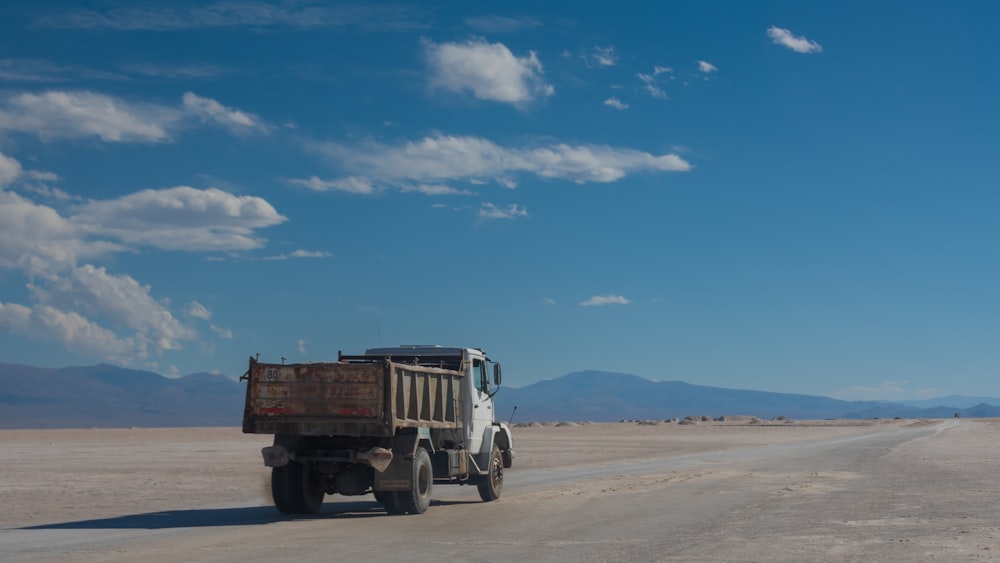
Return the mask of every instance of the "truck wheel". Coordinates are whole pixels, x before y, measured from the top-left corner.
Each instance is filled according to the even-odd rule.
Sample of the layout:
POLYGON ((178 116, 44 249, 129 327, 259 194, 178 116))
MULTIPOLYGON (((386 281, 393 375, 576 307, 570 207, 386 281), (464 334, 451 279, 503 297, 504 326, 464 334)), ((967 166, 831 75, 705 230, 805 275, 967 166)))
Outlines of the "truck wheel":
POLYGON ((429 508, 433 477, 433 473, 430 458, 426 450, 418 446, 413 459, 413 473, 411 490, 397 492, 400 511, 412 514, 422 514, 429 508))
POLYGON ((487 502, 495 500, 499 498, 502 490, 503 482, 503 459, 500 449, 494 444, 491 453, 488 472, 482 483, 478 485, 478 489, 481 499, 487 502))
POLYGON ((376 501, 382 504, 388 514, 393 515, 403 514, 400 505, 398 492, 392 491, 375 491, 374 493, 376 501))
POLYGON ((286 466, 272 468, 271 487, 273 500, 278 511, 284 514, 315 514, 320 512, 325 492, 322 481, 319 476, 314 473, 310 465, 291 460, 286 466))

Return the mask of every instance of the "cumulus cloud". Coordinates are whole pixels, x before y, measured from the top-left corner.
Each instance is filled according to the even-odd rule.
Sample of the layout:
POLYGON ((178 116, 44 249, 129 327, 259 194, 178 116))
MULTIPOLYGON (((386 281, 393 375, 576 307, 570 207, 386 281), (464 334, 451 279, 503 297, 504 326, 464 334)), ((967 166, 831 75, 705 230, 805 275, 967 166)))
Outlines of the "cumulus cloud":
POLYGON ((478 213, 480 218, 485 220, 504 219, 512 220, 514 219, 528 217, 528 214, 525 208, 516 204, 512 204, 502 208, 498 207, 491 203, 483 203, 478 213))
POLYGON ((30 337, 59 342, 70 350, 85 352, 96 352, 108 360, 128 364, 132 359, 145 357, 147 352, 144 342, 133 337, 119 337, 113 331, 106 329, 76 313, 63 311, 48 306, 28 307, 22 305, 0 302, 0 332, 14 333, 30 337))
POLYGON ((108 240, 91 240, 85 237, 78 226, 49 206, 38 204, 18 194, 0 189, 0 268, 20 270, 32 275, 63 269, 76 264, 78 260, 90 258, 111 252, 124 250, 124 246, 108 240))
POLYGON ((237 196, 215 188, 203 189, 182 186, 158 190, 148 189, 111 200, 93 201, 80 206, 71 219, 87 234, 115 239, 127 244, 171 250, 203 251, 218 250, 246 250, 262 247, 263 240, 255 235, 256 229, 280 224, 288 219, 281 215, 263 198, 252 196, 237 196))
POLYGON ((481 39, 458 43, 436 43, 424 41, 425 55, 430 74, 429 83, 431 89, 457 93, 471 92, 476 99, 515 104, 522 104, 553 95, 554 88, 543 80, 543 67, 535 52, 531 51, 526 57, 517 57, 502 43, 489 43, 481 39))
POLYGON ((0 153, 0 190, 12 182, 22 174, 22 168, 20 162, 15 159, 6 156, 2 153, 0 153))
POLYGON ((801 36, 795 36, 792 32, 787 29, 772 26, 767 30, 767 34, 773 43, 786 47, 798 53, 809 54, 822 52, 822 46, 818 43, 801 36))
POLYGON ((0 302, 0 331, 39 339, 56 341, 71 350, 98 354, 109 360, 127 364, 147 357, 150 352, 160 353, 181 348, 183 342, 196 338, 196 332, 176 319, 165 306, 151 297, 149 286, 143 286, 130 276, 109 274, 104 268, 86 265, 65 272, 53 273, 28 284, 33 301, 31 306, 0 302))
POLYGON ((631 302, 623 296, 611 294, 612 295, 599 296, 595 295, 587 300, 580 303, 580 305, 585 307, 592 306, 621 305, 626 305, 631 302))
POLYGON ((705 61, 699 60, 698 65, 699 71, 706 74, 712 73, 718 71, 717 67, 710 63, 705 61))
POLYGON ((328 143, 313 147, 353 175, 341 179, 323 180, 314 177, 292 182, 314 189, 329 190, 345 184, 366 186, 366 191, 348 190, 357 193, 370 193, 386 188, 403 189, 412 184, 463 180, 472 183, 485 180, 511 185, 513 175, 531 174, 541 178, 566 180, 581 184, 614 182, 632 173, 647 171, 688 171, 692 166, 675 154, 656 155, 646 152, 603 145, 582 145, 554 144, 524 148, 503 147, 481 137, 436 135, 398 145, 388 145, 376 142, 344 144, 328 143))
POLYGON ((267 129, 256 116, 225 106, 214 100, 188 92, 177 107, 160 104, 131 102, 108 95, 87 91, 62 91, 53 90, 40 93, 21 93, 9 95, 0 102, 0 132, 5 131, 34 134, 44 139, 71 139, 96 137, 106 142, 123 143, 133 142, 146 143, 169 142, 172 132, 185 128, 196 122, 223 126, 234 132, 262 131, 267 129))
POLYGON ((179 322, 166 307, 152 298, 149 285, 140 285, 132 276, 109 274, 105 268, 88 265, 71 269, 67 274, 50 275, 46 279, 30 285, 34 300, 41 306, 63 311, 82 311, 91 318, 100 317, 117 327, 135 331, 135 339, 149 345, 157 352, 179 349, 183 340, 190 340, 196 337, 195 331, 179 322))
MULTIPOLYGON (((154 299, 151 288, 128 275, 111 273, 104 267, 80 261, 104 258, 111 254, 146 247, 180 250, 236 250, 261 246, 254 230, 285 221, 270 204, 260 198, 233 195, 216 189, 199 190, 187 187, 143 191, 110 200, 90 201, 68 207, 66 214, 0 187, 0 268, 21 272, 26 276, 30 304, 0 302, 0 331, 57 342, 71 350, 97 354, 110 361, 126 364, 182 347, 198 337, 196 329, 180 321, 170 309, 168 301, 154 299)), ((51 178, 45 173, 22 173, 18 161, 0 154, 0 170, 7 183, 19 184, 21 176, 51 178)), ((209 320, 212 313, 203 305, 193 300, 183 310, 189 318, 209 320)), ((212 326, 212 330, 224 338, 232 336, 230 331, 212 326)))
POLYGON ((24 93, 9 96, 0 106, 0 130, 33 133, 42 138, 74 138, 97 137, 106 142, 160 142, 169 140, 167 129, 179 120, 180 115, 177 110, 163 106, 130 103, 105 95, 84 91, 49 91, 38 94, 24 93))
POLYGON ((629 105, 621 101, 616 97, 611 97, 603 102, 604 105, 620 110, 628 109, 629 105))

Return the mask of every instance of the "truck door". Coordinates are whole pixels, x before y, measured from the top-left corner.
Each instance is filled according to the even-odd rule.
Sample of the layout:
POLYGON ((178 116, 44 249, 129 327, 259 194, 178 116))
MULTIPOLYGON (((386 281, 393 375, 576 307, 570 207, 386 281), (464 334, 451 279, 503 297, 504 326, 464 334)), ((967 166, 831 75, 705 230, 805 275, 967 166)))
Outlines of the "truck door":
POLYGON ((473 388, 471 393, 472 413, 468 439, 469 451, 476 453, 481 453, 483 446, 483 437, 486 429, 491 426, 494 421, 493 402, 489 394, 489 375, 485 358, 472 357, 472 362, 470 382, 473 388))

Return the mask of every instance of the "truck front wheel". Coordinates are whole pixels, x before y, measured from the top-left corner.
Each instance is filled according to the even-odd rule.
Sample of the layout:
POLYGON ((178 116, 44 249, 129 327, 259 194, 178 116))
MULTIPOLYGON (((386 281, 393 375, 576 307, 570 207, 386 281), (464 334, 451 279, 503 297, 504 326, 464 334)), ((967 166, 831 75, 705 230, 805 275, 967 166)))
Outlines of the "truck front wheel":
POLYGON ((409 491, 399 491, 397 499, 402 512, 413 514, 422 514, 429 508, 433 477, 433 472, 430 457, 424 448, 418 446, 413 459, 413 467, 412 486, 409 491))
POLYGON ((291 460, 285 466, 272 468, 271 487, 273 500, 278 511, 284 514, 315 514, 320 512, 325 492, 321 478, 315 473, 310 465, 291 460))
POLYGON ((503 459, 500 449, 494 444, 491 454, 489 463, 488 474, 483 477, 483 482, 478 485, 478 489, 481 499, 487 502, 495 500, 499 498, 502 490, 503 482, 503 459))

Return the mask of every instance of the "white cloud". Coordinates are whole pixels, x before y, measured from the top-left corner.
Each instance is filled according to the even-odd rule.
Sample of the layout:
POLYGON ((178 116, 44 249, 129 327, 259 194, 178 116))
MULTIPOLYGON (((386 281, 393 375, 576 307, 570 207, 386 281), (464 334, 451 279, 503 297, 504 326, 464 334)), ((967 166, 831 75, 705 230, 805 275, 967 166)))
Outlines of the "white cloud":
POLYGON ((327 258, 332 256, 332 254, 328 252, 324 251, 311 251, 299 249, 292 252, 291 256, 295 258, 327 258))
POLYGON ((97 353, 108 360, 128 364, 133 358, 142 358, 146 356, 146 343, 134 337, 119 338, 115 333, 92 322, 75 312, 68 312, 47 306, 38 306, 31 308, 22 305, 0 302, 0 332, 13 333, 34 338, 57 341, 69 349, 82 352, 97 353))
POLYGON ((165 306, 151 297, 149 286, 143 286, 130 276, 108 274, 105 268, 85 265, 63 273, 50 273, 28 285, 34 303, 30 306, 11 303, 0 303, 0 331, 59 342, 71 350, 94 353, 112 361, 127 363, 146 357, 150 350, 156 353, 182 348, 182 342, 196 338, 196 332, 176 319, 165 306), (102 324, 101 320, 126 333, 122 335, 102 324))
POLYGON ((767 35, 772 39, 773 43, 786 47, 798 53, 808 54, 822 52, 822 46, 818 43, 801 36, 797 37, 790 31, 786 29, 775 27, 770 27, 767 31, 767 35))
POLYGON ((292 259, 309 258, 314 259, 327 258, 332 257, 331 253, 324 251, 311 251, 299 249, 289 254, 283 254, 268 256, 259 259, 259 260, 270 261, 282 261, 292 259))
POLYGON ((107 142, 130 142, 151 143, 171 141, 171 132, 191 126, 195 122, 220 125, 234 132, 266 131, 267 127, 254 115, 224 106, 215 100, 201 97, 189 92, 185 94, 179 107, 150 103, 137 103, 98 93, 86 91, 52 91, 13 94, 0 102, 0 130, 38 135, 41 139, 71 139, 95 137, 107 142))
POLYGON ((205 251, 210 250, 242 250, 262 247, 264 241, 255 235, 255 229, 276 225, 286 221, 265 199, 252 196, 238 196, 213 188, 203 190, 183 186, 158 190, 145 190, 112 200, 95 201, 82 205, 70 219, 88 234, 119 240, 124 243, 173 250, 205 251))
POLYGON ((104 11, 88 9, 69 9, 51 10, 34 22, 35 26, 62 29, 99 29, 168 31, 246 27, 261 28, 358 28, 364 30, 417 30, 426 28, 424 10, 404 4, 375 4, 340 2, 333 4, 315 1, 275 2, 256 0, 224 0, 210 3, 197 3, 187 6, 173 6, 167 5, 114 7, 104 11))
POLYGON ((603 102, 604 105, 620 110, 628 109, 629 105, 620 101, 617 97, 611 97, 603 102))
POLYGON ((187 306, 185 313, 190 317, 206 320, 210 320, 212 317, 212 312, 204 305, 196 301, 192 301, 187 306))
POLYGON ((616 65, 618 61, 618 57, 614 47, 601 47, 595 46, 592 51, 586 58, 589 64, 601 67, 608 67, 616 65))
POLYGON ((552 298, 546 297, 541 300, 542 305, 551 306, 556 304, 556 300, 552 298))
POLYGON ((233 338, 233 334, 232 330, 225 328, 213 324, 209 326, 211 330, 220 337, 228 340, 233 338))
POLYGON ((191 114, 195 116, 203 122, 214 123, 224 126, 234 132, 244 132, 256 129, 264 129, 258 117, 241 111, 226 107, 214 100, 198 96, 191 92, 186 92, 182 98, 183 107, 191 114))
POLYGON ((85 91, 48 91, 40 94, 22 93, 8 97, 0 108, 0 131, 5 130, 37 134, 40 138, 73 138, 96 137, 108 142, 161 142, 169 140, 167 129, 180 118, 179 111, 164 106, 132 104, 109 96, 85 91))
POLYGON ((375 188, 370 179, 362 177, 350 177, 333 180, 323 180, 314 175, 308 178, 302 179, 294 179, 290 180, 291 183, 302 186, 315 191, 341 191, 349 193, 362 194, 371 194, 375 192, 375 188))
MULTIPOLYGON (((197 338, 197 330, 181 322, 169 309, 169 302, 153 299, 150 287, 127 275, 109 273, 104 267, 77 263, 144 246, 178 250, 234 250, 259 247, 263 242, 255 236, 255 230, 285 221, 264 199, 230 194, 215 189, 201 190, 187 187, 142 191, 111 200, 86 202, 69 208, 68 215, 0 187, 0 268, 22 272, 28 279, 30 304, 0 303, 0 331, 57 342, 71 350, 99 355, 112 362, 129 363, 183 347, 184 343, 197 338)), ((22 171, 18 161, 0 154, 0 169, 5 183, 56 178, 51 173, 22 171)), ((190 302, 183 311, 191 318, 210 319, 213 314, 199 302, 190 302)), ((213 332, 230 339, 232 332, 212 326, 213 332)), ((77 200, 65 193, 64 204, 77 200)), ((317 256, 304 250, 302 256, 317 256)))
POLYGON ((498 207, 491 203, 483 203, 478 212, 480 218, 485 220, 504 219, 515 219, 529 216, 525 208, 516 204, 512 204, 502 208, 498 207))
POLYGON ((612 295, 600 296, 593 296, 587 300, 580 303, 581 306, 595 306, 618 305, 626 305, 631 302, 623 296, 611 294, 612 295))
POLYGON ((299 352, 303 355, 307 355, 306 345, 307 341, 304 339, 299 339, 298 342, 298 348, 299 352))
POLYGON ((552 95, 555 91, 552 86, 544 82, 542 65, 533 51, 526 57, 517 57, 502 43, 488 43, 484 40, 473 40, 462 43, 446 43, 438 44, 428 41, 424 45, 427 63, 430 71, 429 85, 432 89, 458 93, 470 91, 476 99, 516 104, 522 104, 552 95))
POLYGON ((165 306, 152 298, 149 286, 140 285, 132 276, 108 274, 105 268, 87 264, 73 269, 65 275, 51 275, 40 282, 29 285, 35 302, 43 306, 65 311, 82 311, 92 318, 97 317, 105 319, 114 326, 135 331, 137 340, 148 343, 158 352, 181 348, 181 341, 194 339, 197 333, 176 319, 165 306))
MULTIPOLYGON (((188 186, 159 190, 146 190, 111 200, 92 201, 76 206, 67 217, 51 207, 36 203, 21 195, 0 189, 0 268, 17 269, 33 275, 63 270, 75 266, 80 260, 91 259, 139 246, 188 251, 255 249, 265 242, 255 234, 255 230, 287 221, 267 201, 258 197, 233 195, 216 189, 199 190, 188 186)), ((0 169, 13 170, 17 161, 4 157, 0 162, 0 169)))
POLYGON ((15 159, 6 156, 0 151, 0 189, 1 189, 10 184, 22 174, 22 168, 20 162, 15 159))
POLYGON ((472 195, 468 190, 461 190, 442 184, 418 184, 407 186, 400 186, 400 190, 406 192, 415 192, 427 195, 472 195))
POLYGON ((658 76, 665 73, 672 73, 673 71, 671 67, 655 66, 654 67, 653 77, 658 76))
POLYGON ((577 183, 612 182, 639 171, 688 171, 692 166, 675 154, 655 155, 645 152, 602 145, 578 145, 556 144, 526 148, 503 147, 483 138, 437 135, 395 146, 375 142, 346 144, 330 143, 315 146, 317 150, 355 175, 335 180, 321 180, 314 177, 293 182, 311 187, 332 189, 345 183, 366 186, 369 194, 379 186, 405 189, 413 184, 463 180, 472 182, 487 179, 509 186, 514 174, 532 174, 538 177, 573 181, 577 183))
POLYGON ((668 97, 666 92, 659 86, 657 78, 656 78, 659 73, 650 74, 638 73, 637 76, 643 83, 647 92, 656 99, 667 99, 668 97))
POLYGON ((705 61, 699 60, 698 63, 699 71, 706 74, 712 73, 718 71, 717 67, 710 63, 705 61))
POLYGON ((31 275, 64 269, 75 265, 78 259, 89 258, 125 249, 112 241, 88 240, 71 220, 63 217, 51 207, 37 204, 17 194, 0 189, 0 268, 21 270, 31 275))

